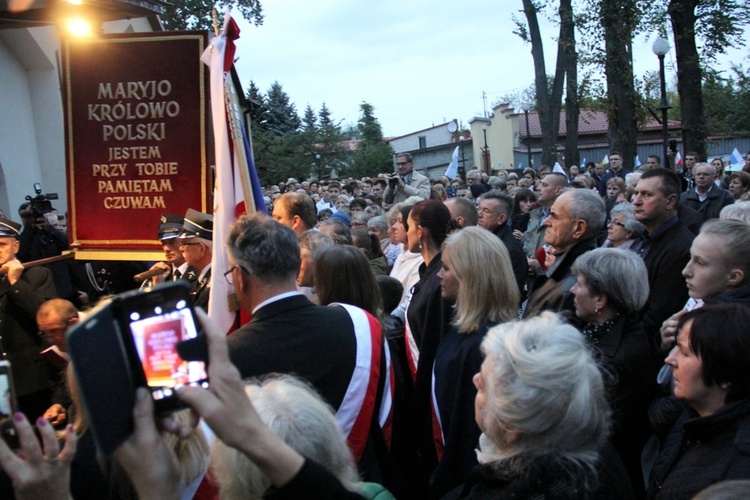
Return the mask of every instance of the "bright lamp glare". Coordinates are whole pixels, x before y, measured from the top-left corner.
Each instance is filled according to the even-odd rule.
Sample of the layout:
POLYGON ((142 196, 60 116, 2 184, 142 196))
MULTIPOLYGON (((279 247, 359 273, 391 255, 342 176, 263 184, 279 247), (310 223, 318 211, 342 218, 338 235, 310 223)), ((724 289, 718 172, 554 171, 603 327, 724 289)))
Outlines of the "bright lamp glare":
POLYGON ((68 2, 69 3, 75 5, 81 5, 83 4, 82 0, 67 0, 68 2))
POLYGON ((81 19, 73 19, 68 22, 68 28, 71 33, 77 36, 87 36, 91 35, 91 30, 89 24, 85 21, 81 19))

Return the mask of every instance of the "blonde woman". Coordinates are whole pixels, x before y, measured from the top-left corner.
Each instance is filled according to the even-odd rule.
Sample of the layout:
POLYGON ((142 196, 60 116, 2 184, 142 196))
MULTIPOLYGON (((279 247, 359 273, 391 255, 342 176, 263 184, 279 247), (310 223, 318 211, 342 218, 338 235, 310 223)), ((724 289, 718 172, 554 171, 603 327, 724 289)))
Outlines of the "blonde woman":
POLYGON ((463 483, 471 469, 478 463, 475 450, 481 432, 474 418, 474 400, 477 392, 472 381, 473 376, 479 371, 483 357, 480 351, 480 345, 490 327, 516 318, 519 295, 508 251, 502 241, 489 231, 476 227, 468 227, 448 237, 442 249, 442 268, 439 272, 442 298, 453 305, 453 318, 450 329, 438 346, 433 372, 433 404, 436 444, 439 463, 430 481, 431 495, 437 498, 463 483))

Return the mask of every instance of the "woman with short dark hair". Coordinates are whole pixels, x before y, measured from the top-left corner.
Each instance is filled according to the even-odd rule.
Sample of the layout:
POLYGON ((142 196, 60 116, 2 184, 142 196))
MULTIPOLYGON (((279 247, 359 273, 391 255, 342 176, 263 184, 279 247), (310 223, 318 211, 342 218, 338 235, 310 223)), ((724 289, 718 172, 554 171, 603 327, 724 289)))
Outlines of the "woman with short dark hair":
POLYGON ((664 430, 661 450, 652 469, 648 492, 649 498, 690 498, 709 485, 725 480, 750 478, 750 455, 747 451, 747 444, 750 440, 750 379, 747 368, 750 357, 750 333, 746 327, 750 322, 750 308, 743 304, 720 304, 707 306, 687 313, 679 319, 676 347, 666 359, 674 374, 674 395, 685 404, 684 411, 668 426, 664 426, 656 432, 664 430))

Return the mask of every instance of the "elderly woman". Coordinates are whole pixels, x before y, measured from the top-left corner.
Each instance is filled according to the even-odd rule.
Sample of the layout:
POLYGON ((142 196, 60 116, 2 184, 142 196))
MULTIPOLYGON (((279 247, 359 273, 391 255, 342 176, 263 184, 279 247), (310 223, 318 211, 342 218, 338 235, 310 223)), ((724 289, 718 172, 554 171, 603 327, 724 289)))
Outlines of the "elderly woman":
POLYGON ((686 314, 679 319, 676 347, 665 360, 674 370, 674 393, 686 406, 675 420, 657 430, 657 434, 663 437, 661 451, 652 469, 648 489, 649 498, 690 498, 707 486, 725 480, 750 478, 750 457, 746 445, 750 437, 750 378, 747 374, 747 365, 750 358, 750 333, 746 327, 750 322, 750 310, 745 304, 723 304, 707 306, 686 314))
POLYGON ((490 232, 478 227, 467 227, 449 236, 442 249, 442 268, 438 274, 441 284, 442 298, 453 305, 453 318, 450 329, 439 344, 433 370, 433 410, 437 423, 436 444, 439 463, 430 481, 431 497, 439 497, 461 484, 477 462, 475 450, 480 433, 474 418, 474 400, 477 393, 471 378, 479 371, 482 360, 480 345, 490 327, 516 318, 519 295, 509 254, 503 242, 490 232))
MULTIPOLYGON (((302 380, 287 376, 278 376, 265 380, 261 383, 255 382, 246 386, 245 390, 261 420, 292 448, 302 455, 324 467, 339 480, 346 489, 358 492, 362 486, 358 482, 357 470, 343 434, 336 422, 332 409, 302 380)), ((219 441, 214 449, 211 461, 212 469, 220 486, 222 499, 234 500, 264 497, 271 486, 271 480, 241 452, 219 441)))
POLYGON ((621 203, 614 206, 610 213, 610 220, 607 226, 608 234, 604 247, 618 248, 624 250, 629 249, 637 239, 641 237, 645 230, 645 226, 635 219, 634 208, 631 203, 621 203))
MULTIPOLYGON (((546 312, 539 316, 522 322, 505 323, 490 329, 481 347, 486 357, 478 374, 474 377, 477 393, 475 405, 476 421, 483 433, 480 439, 478 456, 481 466, 473 472, 464 485, 459 498, 585 498, 591 496, 597 481, 596 465, 600 458, 598 451, 607 439, 610 413, 601 374, 580 333, 551 313, 546 312)), ((599 479, 599 484, 612 488, 616 481, 599 479)), ((602 464, 601 470, 608 472, 614 469, 602 464)))
POLYGON ((728 189, 733 196, 735 200, 740 200, 750 189, 750 173, 742 171, 731 173, 728 189))
POLYGON ((587 342, 594 350, 606 374, 611 374, 608 393, 614 412, 614 426, 611 441, 626 468, 634 490, 644 493, 640 461, 641 451, 650 434, 647 412, 650 402, 657 396, 656 373, 656 361, 650 341, 642 329, 638 315, 649 295, 648 274, 643 260, 633 252, 618 249, 600 248, 581 255, 572 266, 572 272, 576 277, 576 283, 572 288, 576 315, 583 323, 582 332, 587 342))

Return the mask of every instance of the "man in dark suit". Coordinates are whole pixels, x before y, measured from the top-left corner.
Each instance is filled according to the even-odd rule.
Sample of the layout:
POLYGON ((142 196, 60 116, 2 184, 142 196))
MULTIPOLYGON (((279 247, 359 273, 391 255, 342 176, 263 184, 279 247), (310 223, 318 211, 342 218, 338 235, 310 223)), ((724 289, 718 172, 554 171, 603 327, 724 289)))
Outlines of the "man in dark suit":
POLYGON ((379 394, 390 393, 387 374, 388 353, 384 346, 379 322, 363 310, 352 306, 317 306, 297 291, 296 279, 300 264, 300 252, 298 239, 294 231, 266 216, 241 217, 232 225, 227 242, 230 266, 227 277, 234 286, 241 307, 252 313, 253 320, 228 336, 230 358, 244 378, 273 372, 299 375, 308 380, 336 412, 336 417, 346 435, 351 449, 361 466, 368 438, 384 424, 388 408, 380 405, 379 394))
POLYGON ((495 192, 488 192, 479 198, 477 207, 478 217, 478 225, 490 231, 500 239, 508 250, 517 284, 523 298, 528 275, 528 266, 522 243, 512 235, 511 228, 508 224, 513 208, 513 199, 507 194, 495 192))
POLYGON ((193 268, 198 275, 191 285, 191 293, 194 299, 194 306, 208 310, 210 291, 212 253, 213 245, 212 241, 213 233, 213 219, 211 215, 202 213, 192 209, 188 209, 183 221, 179 248, 188 267, 193 268))
POLYGON ((3 358, 11 362, 12 379, 19 408, 32 421, 43 414, 49 406, 51 394, 50 366, 39 354, 42 348, 42 338, 37 333, 36 314, 40 305, 47 300, 57 297, 52 276, 49 270, 40 266, 24 269, 22 263, 15 258, 19 248, 20 225, 8 219, 0 218, 0 344, 3 358))

